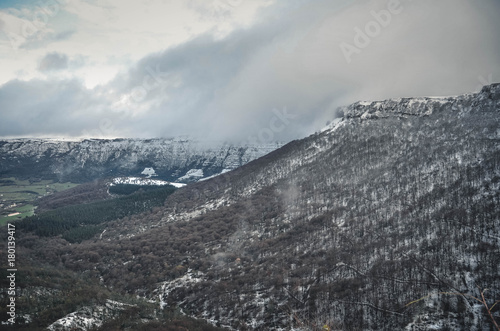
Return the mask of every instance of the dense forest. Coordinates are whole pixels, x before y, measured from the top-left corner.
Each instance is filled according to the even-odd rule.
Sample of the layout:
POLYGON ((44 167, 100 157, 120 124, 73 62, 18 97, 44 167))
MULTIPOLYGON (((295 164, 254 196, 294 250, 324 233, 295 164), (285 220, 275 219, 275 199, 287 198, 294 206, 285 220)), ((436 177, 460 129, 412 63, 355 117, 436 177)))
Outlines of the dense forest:
POLYGON ((56 192, 52 194, 44 196, 35 201, 37 208, 37 213, 41 213, 45 211, 51 210, 67 206, 81 204, 104 200, 111 198, 108 192, 108 181, 104 179, 99 180, 95 180, 91 182, 85 183, 61 192, 56 192))
MULTIPOLYGON (((343 119, 324 131, 291 143, 234 171, 158 196, 157 205, 136 203, 149 195, 156 196, 161 191, 139 192, 109 201, 117 204, 110 208, 87 205, 56 210, 19 223, 19 259, 26 264, 60 268, 70 274, 85 277, 103 293, 137 298, 154 304, 159 311, 181 311, 189 316, 236 329, 278 330, 283 329, 324 330, 495 330, 495 322, 500 319, 500 286, 500 84, 484 87, 481 93, 453 98, 425 98, 354 104, 343 109, 343 119), (83 225, 95 227, 96 235, 71 244, 64 234, 83 225), (87 216, 67 225, 61 220, 76 214, 87 216)), ((28 282, 24 286, 34 288, 35 284, 28 282)))
POLYGON ((102 201, 66 206, 53 210, 40 213, 22 220, 15 225, 20 231, 32 232, 39 236, 45 237, 56 236, 62 234, 65 239, 72 243, 92 238, 96 234, 103 231, 105 223, 109 221, 140 213, 162 205, 167 197, 175 191, 175 187, 169 185, 160 188, 156 187, 150 187, 145 191, 143 187, 138 185, 120 185, 115 192, 128 196, 102 201))

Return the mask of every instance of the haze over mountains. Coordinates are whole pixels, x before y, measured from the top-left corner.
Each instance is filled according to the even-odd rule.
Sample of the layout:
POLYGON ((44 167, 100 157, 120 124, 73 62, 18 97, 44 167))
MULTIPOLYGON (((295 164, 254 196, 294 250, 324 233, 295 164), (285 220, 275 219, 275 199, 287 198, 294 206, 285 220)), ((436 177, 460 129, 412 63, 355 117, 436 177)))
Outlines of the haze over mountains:
MULTIPOLYGON (((18 222, 19 261, 29 273, 20 283, 25 304, 19 306, 20 313, 29 316, 26 328, 45 327, 69 329, 85 322, 100 329, 128 325, 135 329, 162 322, 162 314, 179 312, 218 325, 235 329, 276 330, 494 330, 494 319, 500 320, 500 304, 493 307, 490 317, 482 304, 474 299, 486 288, 485 297, 490 307, 500 296, 500 84, 493 84, 476 93, 444 98, 408 98, 371 102, 359 102, 342 108, 343 118, 321 132, 287 144, 230 172, 178 189, 161 204, 144 211, 91 224, 72 222, 73 229, 64 228, 65 219, 48 230, 35 218, 18 222), (59 270, 58 277, 82 286, 80 280, 92 285, 92 299, 81 293, 78 305, 62 304, 59 286, 49 281, 52 268, 59 270), (66 231, 96 229, 100 231, 89 239, 71 242, 66 231), (124 308, 110 299, 135 307, 124 308)), ((56 210, 51 215, 69 215, 68 209, 56 210)), ((127 196, 144 202, 147 194, 127 196)), ((155 163, 140 165, 160 167, 161 159, 153 159, 155 163)), ((226 166, 217 160, 215 173, 226 166)), ((91 146, 116 142, 86 142, 91 146)), ((89 152, 89 158, 108 154, 89 152)), ((156 155, 152 147, 145 155, 156 155)), ((118 143, 135 144, 132 140, 118 143)), ((49 219, 41 214, 38 220, 49 219)))

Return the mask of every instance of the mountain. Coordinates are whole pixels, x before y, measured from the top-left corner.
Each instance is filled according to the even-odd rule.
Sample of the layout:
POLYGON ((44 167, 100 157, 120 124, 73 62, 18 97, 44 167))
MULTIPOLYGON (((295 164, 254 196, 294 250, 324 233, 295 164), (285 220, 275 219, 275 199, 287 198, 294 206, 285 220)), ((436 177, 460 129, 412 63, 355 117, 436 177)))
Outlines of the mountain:
POLYGON ((60 181, 86 182, 105 177, 152 175, 165 180, 187 182, 194 181, 236 168, 281 146, 280 143, 245 144, 235 145, 217 142, 205 142, 184 138, 172 138, 170 139, 119 139, 109 140, 89 139, 81 141, 68 141, 41 139, 15 139, 0 141, 0 176, 5 177, 53 179, 60 181))
MULTIPOLYGON (((239 330, 496 330, 495 322, 500 320, 500 304, 493 305, 500 297, 500 83, 483 87, 479 93, 437 98, 406 98, 372 102, 359 102, 342 108, 343 117, 327 128, 304 139, 294 141, 230 172, 178 189, 160 206, 145 212, 102 223, 104 230, 89 240, 71 244, 61 237, 42 237, 23 229, 23 221, 18 223, 20 259, 28 265, 53 266, 77 275, 86 275, 86 282, 96 282, 101 290, 138 298, 162 311, 180 311, 189 316, 239 330)), ((26 281, 26 289, 35 286, 26 281)))

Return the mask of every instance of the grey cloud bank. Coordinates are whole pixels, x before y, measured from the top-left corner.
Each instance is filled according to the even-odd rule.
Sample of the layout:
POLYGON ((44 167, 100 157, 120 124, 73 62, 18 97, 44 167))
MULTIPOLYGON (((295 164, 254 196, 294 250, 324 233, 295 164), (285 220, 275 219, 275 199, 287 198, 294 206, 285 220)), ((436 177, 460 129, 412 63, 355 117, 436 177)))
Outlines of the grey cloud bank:
MULTIPOLYGON (((328 121, 334 118, 337 107, 363 99, 382 99, 394 97, 432 95, 450 95, 472 92, 481 82, 481 77, 492 77, 493 82, 500 79, 500 45, 498 40, 500 5, 497 1, 445 0, 400 1, 397 12, 378 21, 374 13, 380 16, 392 1, 345 1, 334 4, 330 1, 278 1, 262 10, 257 21, 249 28, 237 30, 223 38, 215 38, 209 33, 194 38, 187 42, 147 56, 107 84, 88 89, 77 79, 50 77, 46 80, 12 81, 0 86, 0 136, 43 136, 150 137, 186 135, 228 140, 245 140, 262 135, 261 140, 273 139, 284 141, 302 137, 321 128, 328 121), (276 113, 284 110, 290 115, 285 124, 276 122, 276 113), (362 48, 355 40, 363 37, 371 38, 362 48), (346 49, 351 51, 346 62, 346 49), (379 23, 379 31, 371 21, 379 23), (356 47, 357 52, 345 45, 356 47)), ((68 55, 55 52, 46 54, 37 68, 46 73, 68 68, 68 55)))

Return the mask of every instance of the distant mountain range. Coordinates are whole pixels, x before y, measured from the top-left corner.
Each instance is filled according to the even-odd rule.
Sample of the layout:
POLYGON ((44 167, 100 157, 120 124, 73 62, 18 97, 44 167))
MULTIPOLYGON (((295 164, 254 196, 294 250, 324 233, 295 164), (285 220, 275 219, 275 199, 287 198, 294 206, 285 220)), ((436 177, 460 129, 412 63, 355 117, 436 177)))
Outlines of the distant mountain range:
POLYGON ((87 182, 99 178, 107 177, 151 175, 163 180, 186 182, 194 181, 236 168, 252 160, 264 155, 281 146, 281 143, 264 143, 260 145, 242 144, 238 145, 219 142, 202 142, 186 138, 174 138, 170 139, 124 139, 104 140, 94 139, 79 141, 63 141, 43 139, 16 139, 0 141, 0 176, 7 177, 53 179, 60 181, 87 182))

